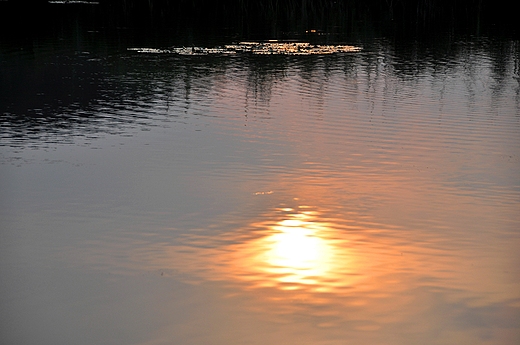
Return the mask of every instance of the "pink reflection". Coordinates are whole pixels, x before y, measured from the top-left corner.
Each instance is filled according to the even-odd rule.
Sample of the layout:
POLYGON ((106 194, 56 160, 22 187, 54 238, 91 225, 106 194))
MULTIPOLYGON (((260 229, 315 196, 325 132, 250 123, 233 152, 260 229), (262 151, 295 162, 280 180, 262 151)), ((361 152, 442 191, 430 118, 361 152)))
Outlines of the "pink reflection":
POLYGON ((215 238, 190 236, 186 241, 186 246, 171 247, 172 263, 179 269, 199 276, 204 280, 217 280, 240 285, 245 289, 264 288, 274 288, 281 291, 296 290, 303 292, 314 292, 340 294, 346 294, 354 289, 375 290, 379 288, 373 285, 375 276, 385 272, 378 268, 383 262, 386 267, 391 260, 400 260, 397 248, 379 249, 366 241, 367 232, 372 233, 380 230, 375 229, 367 230, 351 221, 328 218, 316 209, 305 206, 299 206, 292 208, 282 208, 274 209, 271 214, 262 216, 260 221, 254 222, 240 231, 218 239, 219 243, 214 243, 215 238))
POLYGON ((335 259, 338 254, 336 248, 327 238, 328 224, 316 222, 309 212, 299 213, 288 213, 283 219, 271 225, 259 223, 254 226, 261 228, 265 227, 268 235, 242 244, 236 253, 240 259, 245 265, 240 265, 240 271, 250 266, 254 275, 265 286, 279 286, 284 289, 297 289, 301 285, 322 285, 326 278, 333 271, 335 259))
MULTIPOLYGON (((518 292, 515 284, 503 284, 510 278, 508 274, 495 268, 503 265, 471 247, 451 246, 446 235, 422 232, 376 223, 371 218, 352 212, 337 212, 304 205, 270 209, 243 226, 222 222, 217 229, 202 229, 197 236, 196 230, 182 240, 182 244, 173 244, 167 241, 146 247, 137 242, 130 251, 134 256, 127 264, 142 271, 156 270, 187 283, 198 284, 218 293, 240 315, 252 313, 260 318, 267 317, 270 322, 286 323, 288 314, 297 317, 304 315, 315 322, 318 328, 344 336, 344 332, 364 340, 368 331, 391 332, 397 327, 408 327, 411 333, 426 332, 423 325, 444 325, 446 321, 445 310, 459 301, 464 301, 464 309, 483 308, 509 302, 508 308, 518 308, 518 292)), ((446 343, 457 343, 465 333, 457 329, 446 343)))

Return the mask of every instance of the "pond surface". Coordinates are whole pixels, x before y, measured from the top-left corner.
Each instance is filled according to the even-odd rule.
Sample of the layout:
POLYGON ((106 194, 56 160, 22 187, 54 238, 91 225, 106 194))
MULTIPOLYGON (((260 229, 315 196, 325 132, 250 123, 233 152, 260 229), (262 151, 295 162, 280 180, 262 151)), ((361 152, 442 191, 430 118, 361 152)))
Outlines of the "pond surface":
POLYGON ((151 42, 48 40, 24 48, 2 45, 0 60, 0 259, 0 343, 9 344, 511 344, 520 343, 520 47, 517 41, 470 37, 452 38, 431 44, 375 38, 337 43, 361 48, 333 54, 298 55, 212 54, 198 56, 163 53, 177 49, 151 42))

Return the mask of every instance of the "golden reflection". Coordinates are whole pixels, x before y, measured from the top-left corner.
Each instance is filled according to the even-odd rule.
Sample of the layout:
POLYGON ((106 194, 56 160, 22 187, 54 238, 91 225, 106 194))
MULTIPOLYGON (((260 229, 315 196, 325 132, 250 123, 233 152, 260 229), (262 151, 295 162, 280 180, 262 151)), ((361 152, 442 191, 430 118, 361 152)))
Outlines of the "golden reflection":
MULTIPOLYGON (((305 315, 321 328, 331 330, 348 328, 355 332, 384 331, 390 325, 402 324, 409 325, 413 320, 422 319, 432 323, 444 323, 444 308, 438 308, 439 303, 449 307, 455 301, 463 301, 468 308, 482 308, 499 303, 509 303, 507 307, 518 308, 519 293, 508 272, 494 268, 505 267, 504 263, 478 252, 451 245, 441 231, 424 233, 377 222, 369 216, 337 208, 329 209, 302 205, 301 200, 295 200, 291 207, 272 208, 248 221, 233 215, 213 227, 194 230, 174 243, 169 239, 154 240, 155 245, 144 246, 140 242, 119 248, 112 245, 99 255, 88 254, 90 259, 99 259, 98 265, 106 265, 106 253, 120 252, 131 253, 132 259, 123 261, 122 272, 137 268, 141 272, 155 270, 162 278, 172 277, 185 283, 218 289, 230 306, 240 303, 238 311, 259 312, 273 322, 285 323, 289 315, 305 315)), ((103 241, 93 246, 100 249, 107 241, 103 241)))
POLYGON ((139 53, 156 54, 200 55, 233 55, 239 53, 250 53, 256 55, 327 55, 339 53, 349 53, 362 51, 361 47, 346 45, 315 45, 305 42, 280 42, 276 40, 270 40, 266 42, 241 42, 237 44, 232 44, 221 47, 206 48, 204 47, 173 47, 168 49, 148 48, 144 47, 138 48, 128 48, 129 51, 135 51, 139 53))
POLYGON ((264 269, 269 273, 277 275, 277 279, 283 283, 302 284, 317 284, 321 278, 326 276, 331 266, 334 259, 334 247, 323 237, 323 233, 326 229, 324 224, 315 223, 310 220, 308 214, 303 213, 299 214, 291 214, 288 219, 283 219, 273 226, 271 230, 274 233, 255 244, 258 250, 265 250, 265 258, 264 269))
MULTIPOLYGON (((206 267, 209 261, 212 268, 204 273, 204 278, 237 282, 247 282, 247 288, 261 288, 272 287, 282 290, 298 290, 326 292, 338 291, 350 287, 357 281, 364 278, 365 255, 361 255, 354 249, 356 234, 346 233, 337 220, 325 219, 321 213, 309 207, 298 206, 294 208, 282 208, 274 209, 271 214, 264 215, 261 220, 241 229, 239 233, 230 234, 228 239, 224 236, 219 239, 230 244, 216 247, 212 250, 205 250, 205 255, 212 258, 205 262, 206 267)), ((207 240, 199 237, 195 242, 202 243, 207 240)), ((205 246, 212 246, 208 242, 205 246)))

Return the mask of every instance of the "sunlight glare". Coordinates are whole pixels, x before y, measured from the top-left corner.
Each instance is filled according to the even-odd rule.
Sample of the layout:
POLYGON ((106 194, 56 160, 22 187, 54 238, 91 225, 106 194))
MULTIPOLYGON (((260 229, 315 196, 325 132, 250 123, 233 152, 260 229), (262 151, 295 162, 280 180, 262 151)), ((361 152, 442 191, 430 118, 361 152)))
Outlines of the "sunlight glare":
POLYGON ((334 249, 326 240, 320 237, 320 233, 321 227, 308 220, 305 214, 297 214, 288 219, 280 220, 272 229, 274 233, 266 239, 266 247, 267 249, 265 257, 267 266, 265 268, 268 272, 278 275, 278 280, 284 283, 305 284, 315 284, 326 275, 330 267, 330 264, 333 259, 334 249))

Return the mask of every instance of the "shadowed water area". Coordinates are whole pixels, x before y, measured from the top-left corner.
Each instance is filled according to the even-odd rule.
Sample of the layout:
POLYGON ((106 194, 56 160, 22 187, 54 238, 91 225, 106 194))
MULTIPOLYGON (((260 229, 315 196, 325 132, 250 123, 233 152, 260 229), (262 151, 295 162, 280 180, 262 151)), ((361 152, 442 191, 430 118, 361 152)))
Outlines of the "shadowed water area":
POLYGON ((144 37, 121 30, 119 36, 104 37, 99 31, 37 40, 28 45, 2 44, 0 54, 0 343, 8 344, 517 344, 520 340, 520 47, 517 40, 483 36, 449 36, 425 43, 406 39, 297 36, 292 44, 298 54, 253 54, 251 50, 226 55, 217 49, 240 42, 230 35, 198 43, 197 39, 144 37), (303 54, 295 42, 355 49, 303 54), (180 54, 191 39, 191 51, 205 54, 180 54))

